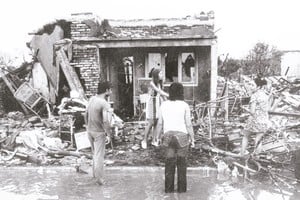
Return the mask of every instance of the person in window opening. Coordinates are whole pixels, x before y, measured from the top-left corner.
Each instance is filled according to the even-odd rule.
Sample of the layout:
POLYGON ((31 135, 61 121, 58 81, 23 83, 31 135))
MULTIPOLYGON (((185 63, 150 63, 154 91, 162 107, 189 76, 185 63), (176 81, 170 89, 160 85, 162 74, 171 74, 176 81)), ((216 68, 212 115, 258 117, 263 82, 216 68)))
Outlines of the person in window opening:
POLYGON ((187 164, 186 162, 189 145, 194 148, 195 147, 193 127, 192 126, 190 109, 188 104, 184 100, 184 96, 183 85, 180 83, 174 82, 176 83, 172 83, 169 89, 169 100, 163 102, 160 108, 157 130, 158 136, 163 129, 162 141, 162 145, 165 149, 165 193, 174 192, 174 185, 175 169, 177 166, 177 191, 181 193, 182 192, 186 192, 187 186, 187 177, 186 179, 187 164))
POLYGON ((112 111, 110 105, 107 101, 107 98, 112 94, 111 85, 109 82, 100 82, 98 85, 98 90, 97 95, 90 98, 88 105, 86 109, 85 117, 85 121, 87 125, 87 129, 88 137, 90 141, 93 154, 93 175, 95 184, 102 185, 104 182, 103 178, 104 174, 104 163, 105 147, 106 139, 108 140, 107 143, 111 143, 111 135, 112 137, 111 129, 112 111))
POLYGON ((247 122, 243 132, 244 136, 242 141, 241 152, 240 151, 241 157, 245 155, 248 144, 249 137, 254 134, 256 134, 255 142, 254 147, 254 152, 252 153, 260 153, 261 147, 261 140, 265 133, 266 133, 270 126, 269 115, 268 116, 269 104, 269 96, 266 92, 267 81, 260 76, 258 76, 255 80, 255 81, 257 88, 253 95, 251 96, 250 103, 250 109, 249 111, 250 115, 247 122))
POLYGON ((184 72, 187 77, 191 78, 191 68, 195 66, 195 61, 192 55, 190 54, 189 54, 186 59, 185 62, 182 63, 183 69, 184 72))
MULTIPOLYGON (((147 144, 148 136, 152 128, 155 130, 157 122, 158 116, 158 109, 160 105, 161 101, 166 100, 166 99, 169 95, 165 92, 163 90, 163 83, 162 85, 163 75, 161 69, 153 68, 152 69, 149 74, 149 77, 152 77, 152 81, 150 83, 149 91, 150 97, 146 107, 147 112, 146 113, 146 118, 148 122, 148 124, 145 130, 144 134, 144 138, 141 143, 142 148, 145 149, 147 148, 147 144)), ((156 131, 153 131, 154 135, 153 134, 152 144, 155 146, 159 145, 158 144, 158 139, 156 135, 155 136, 156 131)))

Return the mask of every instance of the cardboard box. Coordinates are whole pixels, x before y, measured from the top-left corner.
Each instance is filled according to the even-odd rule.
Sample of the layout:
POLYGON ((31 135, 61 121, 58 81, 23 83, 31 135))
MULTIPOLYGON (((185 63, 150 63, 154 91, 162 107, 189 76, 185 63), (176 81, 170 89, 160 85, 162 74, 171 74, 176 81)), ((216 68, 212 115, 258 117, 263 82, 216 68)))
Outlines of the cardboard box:
POLYGON ((90 141, 89 141, 87 132, 79 132, 74 134, 75 138, 75 142, 76 144, 77 150, 79 150, 91 147, 90 141))

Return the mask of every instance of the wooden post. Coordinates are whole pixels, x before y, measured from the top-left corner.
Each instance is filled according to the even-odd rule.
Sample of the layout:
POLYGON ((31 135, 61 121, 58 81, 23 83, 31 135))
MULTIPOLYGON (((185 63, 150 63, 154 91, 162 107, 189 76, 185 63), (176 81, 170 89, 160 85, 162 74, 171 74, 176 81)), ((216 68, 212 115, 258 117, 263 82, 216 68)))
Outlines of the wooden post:
POLYGON ((224 96, 226 97, 224 102, 225 116, 225 122, 228 122, 229 108, 229 104, 228 89, 228 78, 226 78, 226 82, 225 86, 226 84, 225 92, 224 96))
MULTIPOLYGON (((217 75, 218 65, 217 60, 218 62, 217 49, 217 42, 218 41, 214 40, 211 46, 211 56, 210 54, 211 61, 211 74, 210 81, 211 79, 210 86, 210 100, 215 100, 217 97, 217 75)), ((215 105, 213 105, 210 111, 210 113, 215 113, 215 105)))
POLYGON ((208 112, 207 115, 208 113, 209 125, 209 139, 212 139, 212 123, 211 119, 212 121, 211 116, 211 108, 212 107, 208 108, 208 112))

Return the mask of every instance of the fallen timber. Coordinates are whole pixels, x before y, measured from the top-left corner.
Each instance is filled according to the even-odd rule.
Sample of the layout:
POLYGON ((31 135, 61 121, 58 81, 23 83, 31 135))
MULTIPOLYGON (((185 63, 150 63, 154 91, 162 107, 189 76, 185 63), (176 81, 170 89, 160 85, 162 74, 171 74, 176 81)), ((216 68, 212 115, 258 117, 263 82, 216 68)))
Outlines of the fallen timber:
POLYGON ((288 116, 286 117, 300 117, 300 113, 288 113, 280 112, 270 111, 268 113, 271 115, 288 116))
POLYGON ((85 153, 80 152, 68 151, 62 150, 60 151, 47 151, 47 155, 49 155, 55 157, 58 155, 67 156, 74 156, 79 158, 83 156, 88 157, 86 158, 92 159, 92 155, 85 153))
POLYGON ((1 152, 6 154, 9 155, 5 158, 1 158, 1 160, 8 161, 14 158, 14 156, 16 156, 23 160, 27 160, 25 161, 32 163, 39 164, 43 161, 36 156, 31 155, 24 153, 19 152, 16 150, 13 152, 7 151, 9 150, 1 149, 1 152))

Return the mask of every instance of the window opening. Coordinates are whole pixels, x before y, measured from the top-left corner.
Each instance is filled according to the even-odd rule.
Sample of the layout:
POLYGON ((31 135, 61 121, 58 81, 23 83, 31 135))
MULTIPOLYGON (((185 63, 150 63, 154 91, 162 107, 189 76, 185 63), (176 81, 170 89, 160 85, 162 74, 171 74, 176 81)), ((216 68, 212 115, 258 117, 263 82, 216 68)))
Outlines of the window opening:
POLYGON ((181 56, 181 61, 182 78, 182 82, 194 82, 195 80, 195 64, 194 53, 182 53, 181 56))
POLYGON ((166 82, 174 82, 178 81, 178 54, 174 52, 167 52, 169 53, 165 53, 165 74, 166 82))

